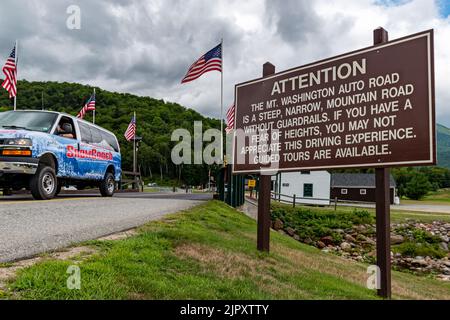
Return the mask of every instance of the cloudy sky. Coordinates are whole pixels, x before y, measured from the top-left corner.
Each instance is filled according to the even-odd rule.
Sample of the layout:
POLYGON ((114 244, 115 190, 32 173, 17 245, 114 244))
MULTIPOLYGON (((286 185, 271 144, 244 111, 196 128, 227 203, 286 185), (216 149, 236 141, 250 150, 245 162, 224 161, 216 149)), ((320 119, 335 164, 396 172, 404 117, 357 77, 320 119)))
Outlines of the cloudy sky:
POLYGON ((76 82, 98 86, 111 91, 126 92, 173 101, 194 109, 208 116, 220 117, 220 73, 212 72, 193 82, 181 86, 180 82, 190 64, 201 55, 224 39, 224 79, 225 105, 232 104, 234 84, 259 77, 263 63, 269 61, 276 65, 278 71, 372 45, 372 30, 380 25, 389 31, 390 40, 434 27, 435 31, 436 85, 438 122, 450 126, 450 0, 225 0, 221 1, 201 0, 40 0, 2 0, 0 4, 0 58, 9 54, 15 39, 19 39, 19 79, 76 82), (79 30, 67 28, 68 8, 75 4, 81 9, 81 25, 79 30))

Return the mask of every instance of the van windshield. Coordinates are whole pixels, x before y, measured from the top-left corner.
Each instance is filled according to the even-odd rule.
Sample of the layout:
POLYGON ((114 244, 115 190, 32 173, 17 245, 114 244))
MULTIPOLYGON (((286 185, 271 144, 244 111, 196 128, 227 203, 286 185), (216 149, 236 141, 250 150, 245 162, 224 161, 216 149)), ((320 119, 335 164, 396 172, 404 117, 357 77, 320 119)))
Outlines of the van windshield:
POLYGON ((20 129, 33 131, 46 132, 50 132, 51 129, 58 115, 55 113, 46 112, 26 111, 9 111, 5 112, 0 112, 0 129, 20 129))

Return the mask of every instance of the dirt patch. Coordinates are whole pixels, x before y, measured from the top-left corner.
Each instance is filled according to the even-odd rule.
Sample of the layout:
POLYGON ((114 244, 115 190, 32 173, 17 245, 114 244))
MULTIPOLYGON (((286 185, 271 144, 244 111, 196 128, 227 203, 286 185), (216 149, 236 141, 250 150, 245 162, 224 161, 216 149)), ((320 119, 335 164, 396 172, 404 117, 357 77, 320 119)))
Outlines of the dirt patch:
POLYGON ((214 271, 214 273, 226 279, 239 280, 244 280, 252 277, 254 280, 263 291, 270 292, 274 294, 290 293, 295 296, 299 296, 307 297, 308 293, 293 285, 280 282, 276 276, 294 272, 294 267, 288 263, 278 261, 271 257, 266 257, 263 259, 259 259, 240 253, 217 249, 197 244, 184 244, 174 249, 177 257, 194 259, 205 266, 205 270, 214 271))
POLYGON ((77 259, 82 260, 96 253, 98 251, 94 249, 95 248, 84 246, 78 246, 80 247, 75 247, 69 248, 63 251, 59 251, 51 253, 48 258, 59 260, 72 260, 75 258, 79 258, 77 259))
POLYGON ((138 234, 137 230, 135 229, 132 229, 113 234, 99 238, 96 240, 103 241, 111 241, 125 239, 138 234))

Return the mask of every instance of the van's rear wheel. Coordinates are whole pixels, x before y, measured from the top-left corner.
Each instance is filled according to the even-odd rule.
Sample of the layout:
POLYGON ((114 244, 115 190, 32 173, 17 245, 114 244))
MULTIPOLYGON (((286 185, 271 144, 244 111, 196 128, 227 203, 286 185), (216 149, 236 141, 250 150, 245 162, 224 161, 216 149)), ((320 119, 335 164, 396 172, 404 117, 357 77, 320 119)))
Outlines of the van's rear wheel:
POLYGON ((109 173, 106 173, 105 177, 102 181, 99 188, 100 190, 101 195, 104 197, 112 197, 114 193, 115 189, 115 181, 114 176, 112 173, 108 172, 109 173))
POLYGON ((55 172, 53 168, 46 166, 42 166, 44 167, 39 167, 37 171, 33 176, 30 181, 30 187, 31 193, 34 199, 39 200, 46 200, 54 198, 57 191, 57 180, 55 172))

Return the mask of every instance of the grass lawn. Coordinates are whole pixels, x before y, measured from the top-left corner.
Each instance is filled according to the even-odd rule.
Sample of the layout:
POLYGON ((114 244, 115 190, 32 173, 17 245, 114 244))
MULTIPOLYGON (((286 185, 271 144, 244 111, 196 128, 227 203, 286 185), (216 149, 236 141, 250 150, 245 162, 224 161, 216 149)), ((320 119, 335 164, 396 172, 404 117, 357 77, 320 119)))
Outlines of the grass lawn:
POLYGON ((431 192, 421 200, 416 200, 402 199, 401 202, 405 204, 435 204, 446 205, 450 205, 450 188, 446 188, 444 189, 440 189, 434 192, 431 192))
MULTIPOLYGON (((436 220, 450 222, 450 214, 440 213, 422 212, 416 211, 398 210, 391 210, 391 222, 397 222, 397 223, 405 221, 407 219, 413 219, 417 221, 425 223, 429 223, 436 220)), ((352 211, 356 208, 357 209, 361 209, 366 210, 374 216, 375 216, 375 209, 371 208, 367 208, 344 206, 338 206, 338 211, 352 211)), ((325 207, 316 210, 334 210, 334 207, 325 207)))
MULTIPOLYGON (((152 222, 140 228, 137 235, 122 240, 92 241, 87 243, 98 252, 85 259, 78 259, 81 272, 81 290, 66 289, 67 267, 75 262, 49 259, 19 271, 15 279, 10 282, 3 298, 34 299, 378 299, 374 291, 366 289, 366 265, 321 252, 317 249, 298 242, 287 236, 271 231, 271 254, 258 253, 256 249, 256 224, 254 220, 218 201, 211 201, 192 209, 172 215, 161 221, 152 222)), ((450 284, 431 279, 393 271, 393 297, 399 299, 450 299, 450 284)))

